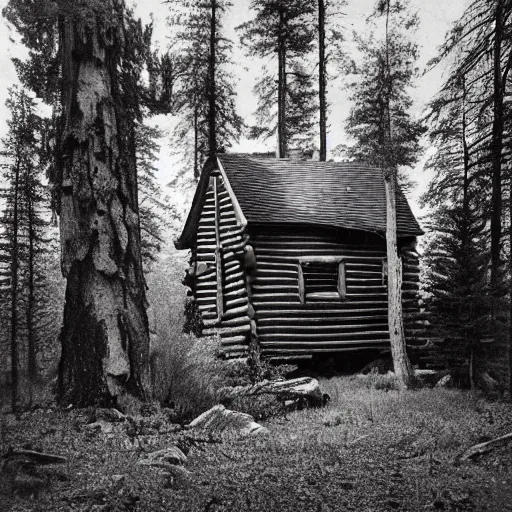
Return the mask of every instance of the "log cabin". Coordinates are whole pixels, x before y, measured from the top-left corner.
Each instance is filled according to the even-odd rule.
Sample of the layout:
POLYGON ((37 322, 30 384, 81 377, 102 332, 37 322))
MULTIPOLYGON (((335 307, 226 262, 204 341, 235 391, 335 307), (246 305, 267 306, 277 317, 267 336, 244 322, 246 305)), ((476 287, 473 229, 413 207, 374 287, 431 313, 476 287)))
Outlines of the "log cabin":
MULTIPOLYGON (((178 250, 191 250, 191 264, 185 280, 197 305, 207 335, 218 331, 222 341, 222 352, 225 358, 244 357, 255 344, 263 358, 295 357, 354 351, 387 351, 390 345, 387 314, 386 215, 384 179, 381 170, 357 163, 320 162, 309 160, 266 158, 254 155, 224 153, 210 159, 204 167, 182 234, 175 243, 178 250)), ((415 247, 417 238, 422 232, 403 194, 400 190, 397 195, 397 232, 403 272, 402 296, 407 343, 414 346, 421 328, 417 321, 419 309, 419 261, 415 247)))

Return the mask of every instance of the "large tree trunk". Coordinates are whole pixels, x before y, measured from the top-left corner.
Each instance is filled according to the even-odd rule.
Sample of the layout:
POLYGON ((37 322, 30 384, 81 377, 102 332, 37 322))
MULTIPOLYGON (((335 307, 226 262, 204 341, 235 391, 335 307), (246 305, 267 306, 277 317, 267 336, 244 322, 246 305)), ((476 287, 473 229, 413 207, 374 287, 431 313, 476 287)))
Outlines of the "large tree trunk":
MULTIPOLYGON (((509 317, 510 321, 509 330, 509 352, 508 356, 509 370, 509 388, 510 396, 512 396, 512 288, 509 292, 509 317)), ((509 272, 512 277, 512 221, 509 221, 509 244, 510 249, 509 260, 509 272)), ((512 186, 509 184, 509 211, 512 216, 512 186)), ((510 171, 509 181, 512 185, 512 168, 510 171)))
POLYGON ((491 287, 494 297, 499 293, 500 280, 501 220, 502 207, 501 172, 501 158, 503 142, 504 114, 504 92, 502 80, 501 55, 501 49, 503 34, 503 0, 498 0, 496 7, 494 45, 494 76, 493 99, 493 120, 491 150, 492 166, 492 187, 491 210, 491 287))
POLYGON ((11 276, 11 348, 11 396, 12 410, 16 411, 18 407, 19 381, 19 359, 17 326, 18 322, 17 312, 18 304, 18 299, 17 295, 18 289, 18 272, 19 250, 18 238, 19 218, 19 197, 20 175, 20 163, 21 155, 18 147, 16 151, 15 176, 13 206, 12 233, 12 241, 11 276))
POLYGON ((119 75, 120 53, 124 44, 123 19, 124 0, 104 0, 102 5, 85 1, 78 2, 73 16, 63 17, 61 24, 63 131, 61 135, 61 159, 59 163, 62 270, 67 282, 64 324, 61 333, 62 353, 59 374, 59 393, 61 402, 78 406, 115 404, 118 397, 126 392, 145 400, 149 392, 149 334, 141 256, 133 120, 119 93, 119 75))
POLYGON ((194 128, 194 177, 198 182, 200 175, 199 163, 198 144, 199 129, 198 122, 198 108, 197 103, 194 109, 194 118, 193 120, 194 128))
POLYGON ((279 12, 279 26, 281 34, 279 35, 278 46, 278 124, 277 128, 278 142, 278 158, 285 158, 287 154, 286 127, 286 50, 284 40, 282 33, 284 30, 284 14, 283 7, 280 7, 279 12))
POLYGON ((402 267, 401 260, 398 254, 396 218, 396 193, 397 189, 396 174, 394 170, 386 170, 384 175, 386 196, 386 211, 387 217, 386 234, 388 269, 388 323, 392 356, 395 374, 401 386, 407 389, 412 383, 412 370, 406 350, 406 343, 403 322, 402 299, 402 267))
POLYGON ((319 157, 322 162, 326 161, 326 155, 327 151, 326 146, 327 115, 326 96, 326 80, 325 57, 325 0, 318 0, 318 13, 319 35, 319 108, 320 124, 319 128, 320 134, 320 148, 319 157))
POLYGON ((28 374, 30 390, 30 404, 32 406, 34 381, 37 379, 37 361, 36 346, 34 332, 34 308, 35 296, 34 298, 35 284, 34 259, 35 255, 35 218, 33 194, 35 194, 34 185, 29 176, 27 176, 26 189, 27 211, 28 233, 28 290, 26 315, 27 329, 28 355, 28 374))
POLYGON ((382 157, 385 167, 384 176, 386 199, 386 235, 388 270, 388 321, 391 349, 395 373, 401 386, 407 389, 412 383, 413 375, 411 365, 406 350, 406 343, 403 322, 402 295, 401 289, 402 285, 402 267, 401 260, 398 254, 397 237, 396 207, 397 181, 397 169, 393 146, 393 135, 391 111, 391 99, 392 85, 389 40, 390 0, 386 1, 386 24, 385 28, 386 46, 386 65, 388 89, 386 99, 386 113, 387 121, 383 131, 387 136, 385 146, 381 149, 384 153, 382 157))

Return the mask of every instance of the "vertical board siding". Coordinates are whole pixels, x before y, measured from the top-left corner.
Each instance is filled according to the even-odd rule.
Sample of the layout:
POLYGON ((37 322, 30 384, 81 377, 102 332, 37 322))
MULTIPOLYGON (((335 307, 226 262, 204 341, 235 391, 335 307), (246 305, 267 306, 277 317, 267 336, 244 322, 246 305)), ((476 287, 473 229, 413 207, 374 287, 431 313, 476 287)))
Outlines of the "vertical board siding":
POLYGON ((217 294, 217 277, 215 252, 216 246, 216 235, 215 218, 216 212, 214 186, 213 180, 217 179, 218 190, 219 238, 222 246, 221 253, 222 273, 221 271, 223 309, 222 320, 211 328, 204 331, 205 334, 220 333, 223 353, 227 357, 239 357, 247 354, 248 344, 248 334, 250 330, 250 320, 247 314, 248 302, 246 287, 246 276, 241 261, 248 237, 242 228, 238 225, 232 201, 219 173, 213 171, 198 225, 196 244, 194 255, 195 262, 208 264, 209 269, 195 279, 195 295, 203 321, 212 322, 218 317, 217 294))
MULTIPOLYGON (((370 234, 314 228, 299 227, 295 228, 253 228, 250 233, 257 260, 256 276, 252 286, 252 301, 256 314, 259 342, 264 356, 292 355, 367 349, 385 349, 389 347, 389 338, 387 318, 387 291, 382 275, 382 263, 386 256, 386 248, 383 238, 370 234), (307 289, 305 302, 300 301, 305 291, 299 288, 300 258, 315 256, 342 257, 345 276, 345 298, 329 297, 307 298, 307 289)), ((417 255, 412 247, 402 251, 404 275, 403 298, 407 341, 418 342, 414 337, 416 328, 414 312, 419 311, 418 298, 419 268, 417 255)))

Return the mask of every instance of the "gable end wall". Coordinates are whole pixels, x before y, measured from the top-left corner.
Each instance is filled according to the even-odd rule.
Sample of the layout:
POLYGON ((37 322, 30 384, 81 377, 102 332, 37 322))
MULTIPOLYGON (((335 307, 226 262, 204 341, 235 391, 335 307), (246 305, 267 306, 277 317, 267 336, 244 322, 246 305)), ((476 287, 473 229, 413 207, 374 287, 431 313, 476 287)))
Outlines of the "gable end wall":
POLYGON ((225 357, 239 357, 247 354, 250 330, 250 320, 248 316, 247 279, 242 263, 245 246, 248 238, 244 229, 237 220, 234 207, 221 175, 213 170, 198 224, 196 243, 192 257, 193 265, 204 263, 208 266, 208 270, 195 278, 195 294, 201 316, 207 327, 203 334, 219 333, 222 341, 222 350, 225 357), (221 245, 221 276, 223 311, 222 320, 218 323, 217 296, 216 226, 216 209, 214 180, 217 180, 219 237, 221 245))

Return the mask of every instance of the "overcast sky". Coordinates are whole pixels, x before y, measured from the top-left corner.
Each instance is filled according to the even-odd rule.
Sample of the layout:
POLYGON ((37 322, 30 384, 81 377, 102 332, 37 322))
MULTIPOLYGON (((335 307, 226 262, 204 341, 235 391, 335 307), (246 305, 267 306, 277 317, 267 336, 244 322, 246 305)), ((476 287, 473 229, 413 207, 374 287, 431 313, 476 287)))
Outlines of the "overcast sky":
MULTIPOLYGON (((417 40, 421 47, 420 68, 424 68, 425 64, 436 55, 436 50, 443 40, 452 23, 461 15, 467 0, 411 0, 412 8, 419 12, 420 26, 417 33, 417 40)), ((8 88, 17 82, 16 74, 10 58, 14 56, 23 57, 27 52, 19 45, 14 42, 16 38, 3 22, 0 27, 0 44, 3 50, 0 56, 0 136, 5 135, 7 110, 4 106, 8 88)), ((235 72, 239 79, 237 86, 239 112, 247 121, 256 108, 257 99, 252 95, 252 89, 260 73, 260 63, 249 62, 239 45, 235 44, 234 52, 235 72)), ((343 124, 350 107, 347 92, 338 85, 335 90, 331 87, 329 95, 332 111, 329 116, 330 130, 328 138, 328 148, 344 142, 343 124)), ((149 21, 150 14, 154 12, 155 26, 155 38, 163 48, 167 45, 168 29, 165 23, 167 8, 160 0, 139 0, 136 12, 145 21, 149 21)), ((415 115, 420 115, 425 105, 440 86, 442 82, 442 66, 421 77, 412 93, 415 101, 415 115)), ((371 12, 376 0, 349 0, 346 9, 346 29, 349 34, 354 30, 362 34, 367 28, 366 19, 371 12)), ((232 0, 233 6, 225 22, 226 35, 236 41, 234 27, 251 18, 250 0, 232 0)), ((162 183, 167 183, 172 179, 175 163, 169 155, 168 143, 164 140, 159 166, 159 178, 162 183)), ((424 159, 413 173, 413 178, 420 184, 411 196, 414 212, 419 213, 416 200, 424 189, 429 177, 421 171, 424 159)), ((273 141, 263 144, 243 139, 231 149, 235 151, 259 151, 276 149, 273 141)), ((160 117, 155 121, 164 128, 172 127, 173 119, 160 117)), ((7 0, 0 0, 0 7, 6 6, 7 0)), ((128 5, 135 3, 127 0, 128 5)))

